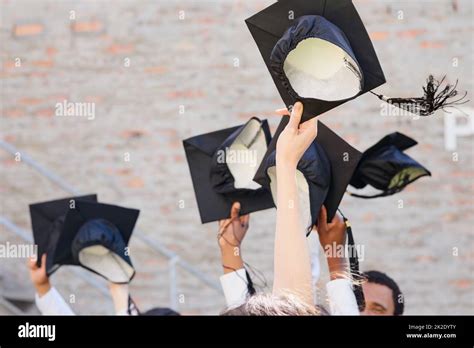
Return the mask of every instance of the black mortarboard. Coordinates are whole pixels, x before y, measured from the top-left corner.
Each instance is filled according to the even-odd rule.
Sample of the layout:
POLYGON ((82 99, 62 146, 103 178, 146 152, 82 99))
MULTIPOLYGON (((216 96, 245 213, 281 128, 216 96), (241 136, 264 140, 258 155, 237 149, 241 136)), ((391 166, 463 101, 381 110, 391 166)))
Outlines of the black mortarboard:
POLYGON ((321 114, 343 103, 367 92, 385 83, 385 77, 368 34, 351 0, 287 0, 278 2, 245 20, 279 92, 287 107, 300 100, 304 105, 303 121, 321 114))
POLYGON ((116 283, 128 283, 133 277, 135 273, 129 254, 127 246, 139 215, 139 210, 132 209, 111 205, 93 202, 77 201, 74 209, 69 209, 65 219, 63 231, 58 241, 55 256, 56 263, 66 265, 79 265, 104 277, 109 281, 116 283))
POLYGON ((401 191, 409 184, 424 176, 431 176, 431 173, 424 167, 416 161, 404 153, 403 151, 418 144, 415 140, 401 133, 396 132, 388 135, 364 152, 361 160, 355 173, 349 184, 355 188, 361 189, 368 185, 383 192, 370 196, 348 192, 353 196, 361 198, 373 198, 391 195, 401 191))
POLYGON ((65 217, 70 207, 74 207, 78 200, 97 202, 97 195, 90 195, 68 198, 33 204, 29 206, 34 241, 38 248, 38 256, 37 265, 41 267, 41 256, 47 252, 47 261, 46 270, 48 275, 51 275, 60 265, 55 262, 55 253, 58 240, 63 230, 65 217))
POLYGON ((270 191, 253 182, 254 175, 261 162, 271 138, 267 120, 261 121, 257 118, 252 118, 246 124, 193 137, 183 141, 202 223, 228 218, 233 202, 241 202, 241 214, 246 214, 274 207, 270 191))
MULTIPOLYGON (((327 210, 328 221, 331 221, 335 214, 342 199, 351 178, 357 166, 362 154, 351 146, 334 132, 322 123, 318 121, 318 134, 315 140, 301 159, 298 165, 298 169, 304 176, 308 184, 308 188, 310 199, 311 226, 316 223, 320 208, 323 202, 327 210)), ((254 180, 266 187, 271 186, 271 175, 269 175, 269 169, 275 166, 275 159, 276 143, 279 136, 288 123, 290 117, 284 117, 277 130, 273 138, 263 162, 258 170, 254 180)))

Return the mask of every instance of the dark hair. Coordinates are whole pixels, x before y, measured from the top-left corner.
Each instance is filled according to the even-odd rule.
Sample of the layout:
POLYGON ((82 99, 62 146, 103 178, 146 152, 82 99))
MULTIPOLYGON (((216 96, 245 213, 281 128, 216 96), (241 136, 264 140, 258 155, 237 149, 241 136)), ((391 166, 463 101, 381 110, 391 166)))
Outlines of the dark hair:
POLYGON ((180 316, 180 313, 177 312, 170 308, 155 307, 157 308, 153 308, 145 312, 140 314, 140 315, 147 316, 180 316))
POLYGON ((392 290, 392 297, 394 304, 395 309, 394 314, 395 316, 399 316, 403 314, 404 310, 404 299, 403 294, 397 284, 394 280, 384 273, 377 271, 373 270, 369 271, 363 273, 363 277, 368 281, 366 282, 378 284, 386 286, 392 290))

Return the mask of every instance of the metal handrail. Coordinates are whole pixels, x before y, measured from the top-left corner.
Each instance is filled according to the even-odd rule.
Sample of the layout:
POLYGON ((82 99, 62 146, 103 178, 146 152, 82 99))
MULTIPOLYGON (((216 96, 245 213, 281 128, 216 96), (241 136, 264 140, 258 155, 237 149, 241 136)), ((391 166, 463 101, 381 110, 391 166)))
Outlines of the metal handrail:
POLYGON ((4 306, 6 309, 15 315, 26 315, 26 313, 15 305, 6 299, 0 294, 0 305, 4 306))
MULTIPOLYGON (((178 254, 170 250, 165 246, 157 241, 150 238, 137 229, 134 234, 135 237, 143 242, 156 252, 160 254, 169 260, 170 274, 170 307, 177 307, 176 297, 177 299, 176 273, 173 267, 178 266, 211 288, 221 293, 222 289, 219 283, 184 260, 182 260, 178 254)), ((0 140, 0 147, 14 155, 18 153, 21 157, 21 161, 29 165, 34 169, 53 183, 69 193, 76 196, 81 194, 79 190, 67 183, 63 179, 40 164, 24 152, 20 151, 10 143, 0 140)), ((19 234, 25 234, 26 240, 32 240, 28 233, 23 231, 19 234)), ((2 218, 1 223, 9 220, 2 218)))

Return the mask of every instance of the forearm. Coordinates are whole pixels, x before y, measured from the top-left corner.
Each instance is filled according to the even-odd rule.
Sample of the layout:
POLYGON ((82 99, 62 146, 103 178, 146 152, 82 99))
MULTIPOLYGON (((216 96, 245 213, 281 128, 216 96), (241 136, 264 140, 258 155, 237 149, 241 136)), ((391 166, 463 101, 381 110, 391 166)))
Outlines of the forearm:
POLYGON ((311 269, 309 252, 304 233, 302 233, 303 226, 301 224, 300 213, 296 182, 296 166, 280 163, 277 161, 277 216, 275 240, 274 271, 274 283, 273 292, 278 295, 287 292, 291 292, 297 294, 306 302, 311 304, 313 301, 311 282, 311 269))
POLYGON ((244 268, 243 260, 241 256, 241 252, 240 247, 229 245, 231 244, 227 244, 221 247, 221 261, 224 273, 225 274, 244 268))
POLYGON ((109 283, 109 289, 114 304, 115 314, 123 314, 128 313, 129 290, 128 284, 121 284, 109 283))

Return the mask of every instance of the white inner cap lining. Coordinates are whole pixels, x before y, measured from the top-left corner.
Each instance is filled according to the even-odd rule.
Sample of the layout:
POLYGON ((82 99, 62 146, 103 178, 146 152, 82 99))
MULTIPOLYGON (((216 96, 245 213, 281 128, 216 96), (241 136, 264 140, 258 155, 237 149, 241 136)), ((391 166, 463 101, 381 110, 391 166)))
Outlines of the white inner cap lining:
POLYGON ((134 272, 133 268, 120 257, 108 249, 101 245, 94 245, 82 249, 79 253, 79 260, 82 265, 102 275, 112 282, 117 283, 125 283, 129 281, 134 272))
MULTIPOLYGON (((300 212, 300 222, 303 227, 305 236, 306 235, 308 226, 311 226, 312 222, 311 212, 310 208, 310 204, 309 187, 306 179, 301 171, 297 170, 296 173, 295 178, 297 186, 300 212)), ((277 203, 277 184, 276 167, 274 166, 267 169, 267 173, 270 179, 270 186, 273 199, 276 207, 277 203)))
POLYGON ((265 135, 260 122, 255 119, 251 119, 230 147, 226 151, 226 163, 234 179, 234 187, 237 189, 257 189, 261 187, 258 183, 254 182, 253 179, 264 156, 267 149, 267 145, 265 135))
POLYGON ((347 99, 356 96, 361 90, 361 73, 358 65, 351 56, 338 46, 324 40, 316 38, 309 38, 301 41, 288 55, 285 60, 283 69, 294 91, 302 98, 310 98, 329 101, 334 101, 347 99), (352 69, 356 69, 355 73, 352 69))

